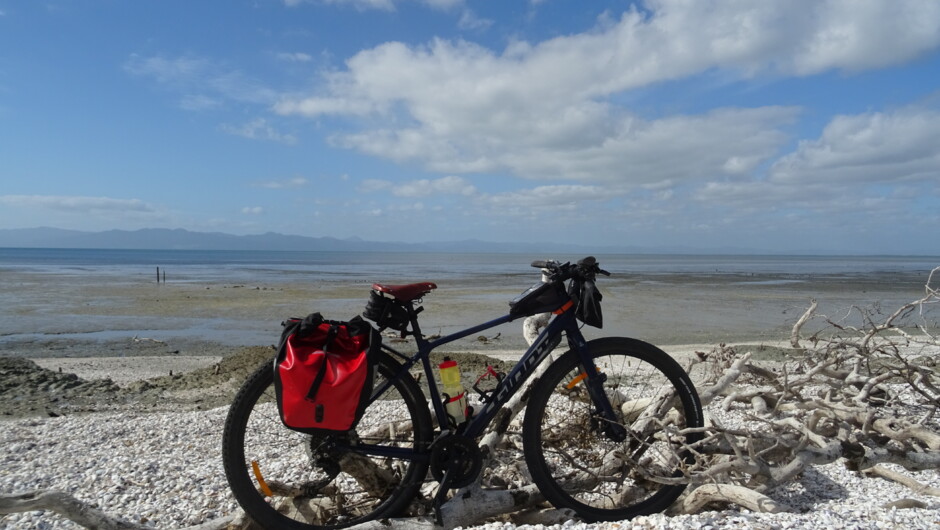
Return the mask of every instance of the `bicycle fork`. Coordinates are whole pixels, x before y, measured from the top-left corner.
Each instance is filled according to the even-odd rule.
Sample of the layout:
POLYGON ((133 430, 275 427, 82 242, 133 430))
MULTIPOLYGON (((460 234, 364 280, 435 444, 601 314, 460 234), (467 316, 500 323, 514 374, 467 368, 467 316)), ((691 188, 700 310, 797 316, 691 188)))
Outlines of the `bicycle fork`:
POLYGON ((595 413, 598 417, 600 423, 598 427, 611 441, 622 442, 627 438, 627 428, 619 422, 618 416, 604 388, 604 384, 607 380, 607 375, 596 366, 588 344, 577 327, 573 327, 567 331, 569 347, 577 353, 582 372, 578 377, 585 386, 591 400, 595 407, 595 413))

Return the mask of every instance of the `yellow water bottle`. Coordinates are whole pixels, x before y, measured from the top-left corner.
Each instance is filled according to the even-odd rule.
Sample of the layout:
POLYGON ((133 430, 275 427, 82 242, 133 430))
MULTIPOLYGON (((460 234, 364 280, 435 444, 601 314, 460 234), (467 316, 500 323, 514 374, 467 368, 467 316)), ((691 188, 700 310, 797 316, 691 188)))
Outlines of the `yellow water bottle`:
POLYGON ((443 389, 443 393, 446 395, 445 408, 448 415, 452 417, 456 425, 463 423, 466 418, 466 410, 467 406, 465 392, 460 380, 460 372, 456 361, 452 360, 446 356, 443 362, 439 364, 439 372, 443 389))

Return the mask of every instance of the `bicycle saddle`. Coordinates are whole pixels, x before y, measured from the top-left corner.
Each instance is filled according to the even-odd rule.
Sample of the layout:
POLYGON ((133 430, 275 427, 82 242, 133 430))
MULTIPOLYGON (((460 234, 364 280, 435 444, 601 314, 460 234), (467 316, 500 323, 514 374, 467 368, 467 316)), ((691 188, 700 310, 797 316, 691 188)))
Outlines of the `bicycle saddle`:
POLYGON ((400 301, 405 302, 409 302, 422 297, 437 287, 435 283, 429 282, 416 283, 401 285, 386 285, 376 283, 372 285, 372 289, 379 292, 388 294, 400 301))

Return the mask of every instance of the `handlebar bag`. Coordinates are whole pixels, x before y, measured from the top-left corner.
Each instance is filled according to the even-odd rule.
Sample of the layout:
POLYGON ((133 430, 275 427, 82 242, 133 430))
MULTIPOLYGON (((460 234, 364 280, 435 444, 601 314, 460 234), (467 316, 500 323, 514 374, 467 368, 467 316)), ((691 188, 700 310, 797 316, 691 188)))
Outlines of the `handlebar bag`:
POLYGON ((562 286, 554 282, 540 282, 535 284, 524 292, 509 302, 510 308, 510 314, 517 316, 529 316, 542 313, 555 311, 566 303, 569 299, 562 286))
POLYGON ((290 429, 310 434, 325 432, 345 432, 354 428, 361 417, 372 393, 374 350, 380 347, 380 338, 372 326, 358 316, 347 322, 326 320, 317 312, 302 319, 290 319, 285 322, 275 359, 274 380, 276 399, 281 422, 290 429))

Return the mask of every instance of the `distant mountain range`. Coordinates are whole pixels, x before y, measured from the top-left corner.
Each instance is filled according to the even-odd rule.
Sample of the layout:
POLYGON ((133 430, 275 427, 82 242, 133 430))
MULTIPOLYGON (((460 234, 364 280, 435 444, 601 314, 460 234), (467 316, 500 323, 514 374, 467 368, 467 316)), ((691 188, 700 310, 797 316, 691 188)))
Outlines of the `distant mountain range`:
POLYGON ((357 237, 342 239, 327 237, 310 237, 280 234, 271 232, 258 235, 235 235, 217 232, 195 232, 182 229, 164 229, 114 230, 91 232, 42 227, 25 229, 0 229, 0 247, 13 248, 72 248, 105 249, 192 250, 301 251, 398 251, 421 252, 536 252, 557 251, 561 252, 635 254, 752 254, 767 253, 750 249, 730 248, 702 250, 683 247, 661 247, 651 248, 639 247, 591 246, 553 242, 500 243, 477 240, 413 243, 368 241, 357 237))
MULTIPOLYGON (((586 255, 597 254, 746 255, 833 255, 831 249, 772 250, 736 247, 713 247, 709 248, 666 245, 651 247, 636 246, 588 245, 558 241, 500 243, 476 240, 413 243, 369 241, 356 237, 341 239, 330 237, 311 237, 281 234, 272 232, 256 235, 235 235, 218 232, 195 232, 182 229, 168 229, 156 228, 133 230, 113 230, 93 232, 41 227, 24 229, 0 229, 0 248, 129 249, 152 250, 219 250, 242 251, 339 251, 483 253, 526 253, 567 252, 586 255)), ((856 252, 848 255, 864 255, 856 252)))
POLYGON ((111 230, 99 232, 78 231, 44 227, 25 229, 0 229, 0 247, 13 248, 77 248, 110 249, 189 250, 308 251, 390 251, 431 252, 530 252, 551 250, 593 253, 616 253, 633 252, 637 249, 605 247, 601 248, 559 243, 502 243, 471 240, 444 242, 411 243, 367 241, 357 238, 308 237, 282 234, 270 232, 258 235, 235 235, 216 232, 196 232, 180 229, 111 230))

